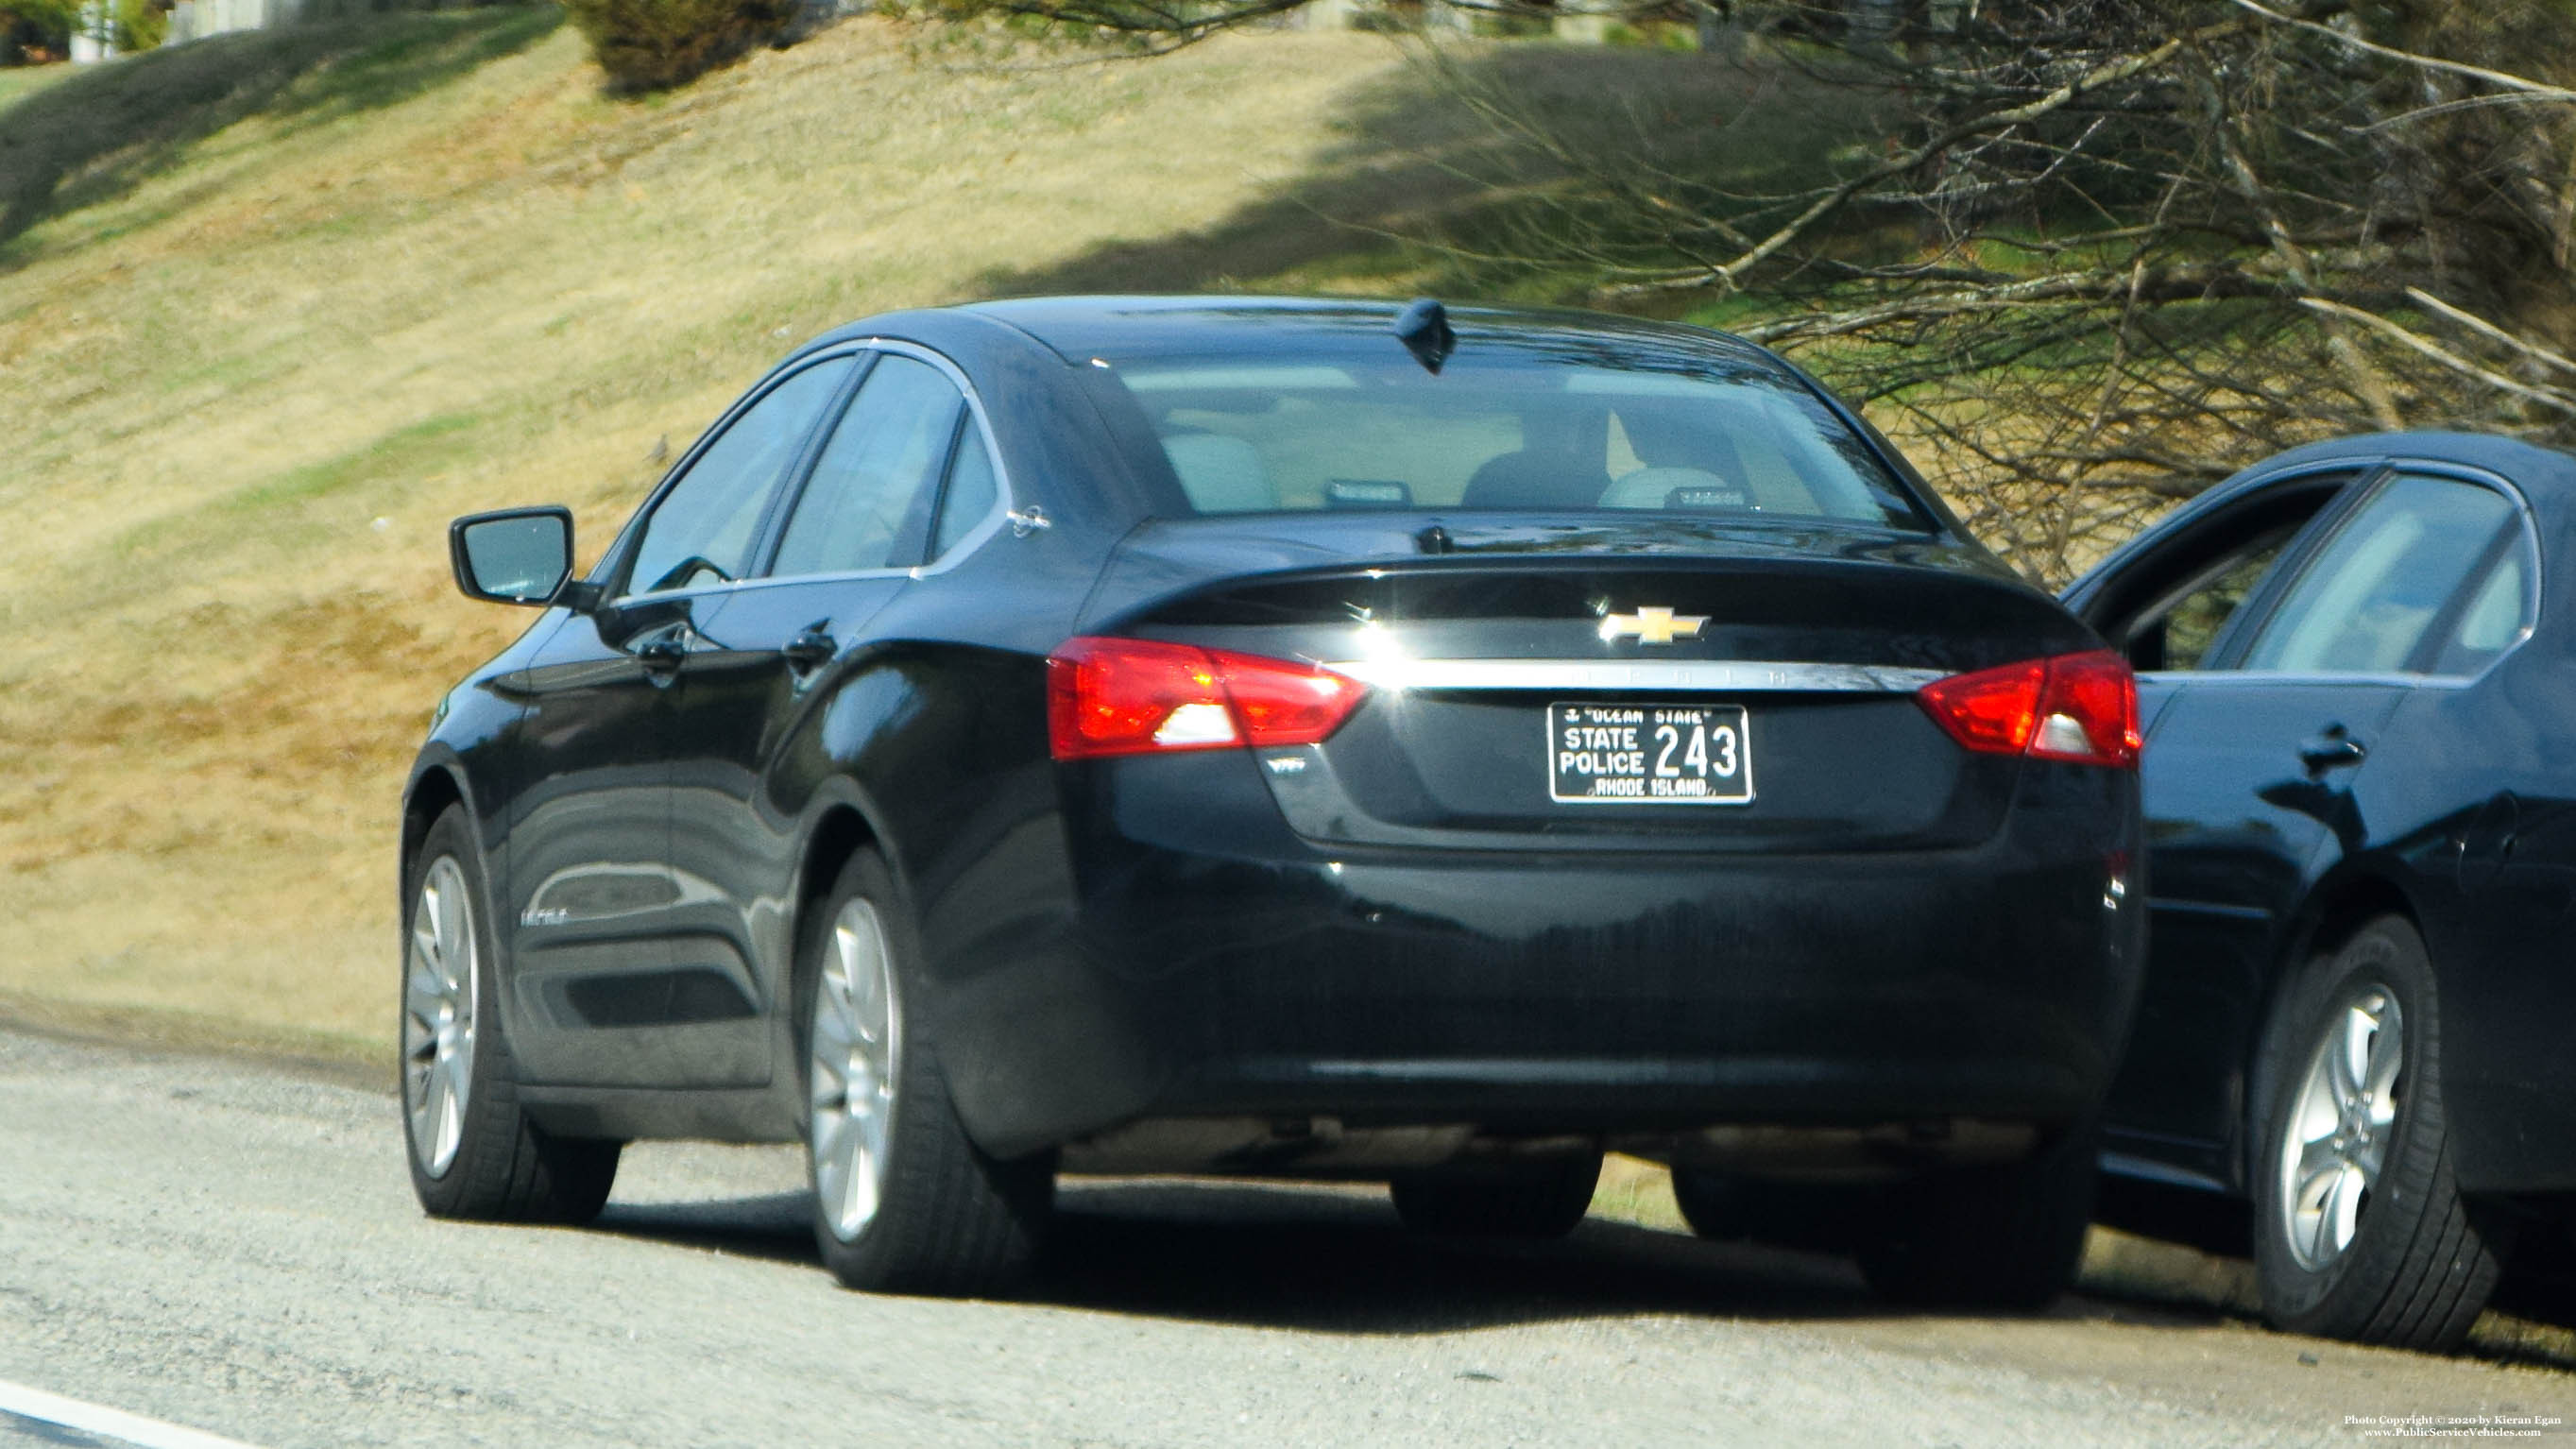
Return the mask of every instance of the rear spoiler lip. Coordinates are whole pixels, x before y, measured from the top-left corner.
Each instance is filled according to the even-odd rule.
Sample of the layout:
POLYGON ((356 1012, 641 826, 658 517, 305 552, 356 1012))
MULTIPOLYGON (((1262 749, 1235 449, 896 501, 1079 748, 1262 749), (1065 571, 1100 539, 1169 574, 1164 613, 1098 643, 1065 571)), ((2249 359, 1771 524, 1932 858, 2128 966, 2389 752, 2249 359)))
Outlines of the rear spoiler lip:
POLYGON ((1797 692, 1910 693, 1950 675, 1950 671, 1930 668, 1804 661, 1697 661, 1641 662, 1568 659, 1393 659, 1327 662, 1322 667, 1378 688, 1401 690, 1491 690, 1726 693, 1797 692))

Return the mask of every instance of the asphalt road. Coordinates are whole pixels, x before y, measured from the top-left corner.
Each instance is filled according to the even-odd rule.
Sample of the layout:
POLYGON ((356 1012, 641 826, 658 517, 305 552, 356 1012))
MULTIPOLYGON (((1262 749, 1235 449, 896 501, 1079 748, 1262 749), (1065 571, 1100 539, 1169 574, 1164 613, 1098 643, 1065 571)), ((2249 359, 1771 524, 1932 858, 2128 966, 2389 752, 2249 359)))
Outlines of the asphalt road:
POLYGON ((1019 1303, 877 1299, 840 1291, 814 1261, 794 1150, 658 1145, 632 1149, 611 1208, 593 1229, 548 1230, 433 1224, 412 1203, 392 1098, 241 1061, 152 1054, 0 1033, 0 1446, 122 1442, 8 1413, 6 1390, 30 1388, 258 1445, 1542 1444, 1636 1449, 1665 1444, 2253 1445, 2356 1442, 2348 1416, 2550 1415, 2576 1425, 2576 1375, 2531 1365, 2442 1360, 2293 1339, 2209 1315, 2077 1297, 2043 1320, 1983 1320, 1895 1315, 1872 1303, 1843 1264, 1593 1221, 1566 1243, 1514 1248, 1407 1237, 1380 1193, 1170 1181, 1070 1186, 1057 1260, 1019 1303))

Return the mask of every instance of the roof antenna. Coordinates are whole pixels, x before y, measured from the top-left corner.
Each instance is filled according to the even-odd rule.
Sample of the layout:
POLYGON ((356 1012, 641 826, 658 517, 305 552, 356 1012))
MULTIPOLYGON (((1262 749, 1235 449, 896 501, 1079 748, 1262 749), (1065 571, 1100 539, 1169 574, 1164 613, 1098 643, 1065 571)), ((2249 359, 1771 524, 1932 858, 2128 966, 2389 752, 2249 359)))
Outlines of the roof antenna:
POLYGON ((1443 305, 1435 299, 1421 298, 1411 303, 1396 317, 1392 331, 1408 350, 1435 377, 1457 347, 1457 338, 1447 319, 1443 305))

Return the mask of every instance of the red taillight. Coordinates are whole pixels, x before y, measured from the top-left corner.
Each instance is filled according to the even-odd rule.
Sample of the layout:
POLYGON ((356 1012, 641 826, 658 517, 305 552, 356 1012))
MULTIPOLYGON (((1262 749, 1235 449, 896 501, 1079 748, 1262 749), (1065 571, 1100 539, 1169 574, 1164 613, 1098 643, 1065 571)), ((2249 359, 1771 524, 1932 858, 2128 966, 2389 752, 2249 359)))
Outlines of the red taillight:
POLYGON ((1341 725, 1366 691, 1361 682, 1311 665, 1233 652, 1145 640, 1076 638, 1058 649, 1048 660, 1051 750, 1058 760, 1242 746, 1275 746, 1319 743, 1341 725))
POLYGON ((2111 651, 2096 651, 2012 664, 1940 680, 1921 689, 1916 697, 1926 710, 1962 746, 1976 751, 2133 769, 2142 749, 2134 674, 2125 659, 2111 651))
POLYGON ((2108 650, 2059 657, 2050 661, 2049 686, 2040 711, 2040 723, 2029 748, 2035 757, 2134 768, 2143 749, 2135 674, 2125 658, 2108 650))

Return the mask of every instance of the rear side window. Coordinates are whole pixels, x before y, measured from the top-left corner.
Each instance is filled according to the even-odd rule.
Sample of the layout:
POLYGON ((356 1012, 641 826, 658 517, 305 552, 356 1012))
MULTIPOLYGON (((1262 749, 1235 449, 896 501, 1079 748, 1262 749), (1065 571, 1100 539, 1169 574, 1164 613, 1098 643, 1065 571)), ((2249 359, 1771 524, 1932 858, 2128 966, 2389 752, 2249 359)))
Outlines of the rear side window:
POLYGON ((1188 514, 1415 509, 1678 514, 1725 521, 1823 519, 1927 531, 1934 527, 1865 442, 1796 378, 1756 362, 1647 353, 1625 358, 1611 342, 1582 348, 1466 344, 1442 373, 1431 375, 1392 344, 1371 338, 1344 357, 1258 360, 1239 357, 1138 360, 1112 369, 1151 424, 1188 514))
POLYGON ((2439 675, 2474 675, 2524 636, 2533 606, 2529 561, 2518 530, 2513 530, 2484 576, 2465 596, 2456 622, 2447 630, 2430 670, 2439 675))
MULTIPOLYGON (((2516 526, 2512 502, 2491 488, 2447 478, 2400 474, 2378 489, 2333 535, 2302 570, 2245 653, 2244 669, 2288 672, 2395 673, 2427 666, 2419 653, 2441 636, 2437 624, 2474 630, 2474 641, 2502 649, 2497 622, 2503 599, 2481 600, 2470 594, 2471 582, 2491 577, 2500 544, 2516 526)), ((2513 634, 2520 631, 2522 601, 2519 583, 2497 584, 2510 593, 2513 634)))
POLYGON ((770 572, 782 576, 906 567, 919 563, 937 490, 965 407, 961 392, 937 369, 909 356, 882 355, 837 425, 792 512, 770 572))
POLYGON ((801 453, 820 414, 856 364, 844 356, 805 369, 780 382, 738 417, 690 465, 687 472, 665 493, 646 522, 629 572, 628 593, 640 594, 733 581, 743 575, 768 498, 801 453))

